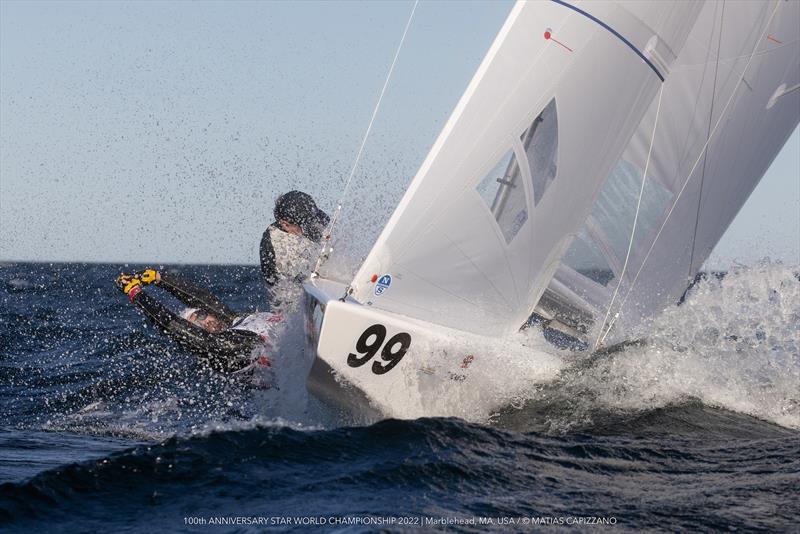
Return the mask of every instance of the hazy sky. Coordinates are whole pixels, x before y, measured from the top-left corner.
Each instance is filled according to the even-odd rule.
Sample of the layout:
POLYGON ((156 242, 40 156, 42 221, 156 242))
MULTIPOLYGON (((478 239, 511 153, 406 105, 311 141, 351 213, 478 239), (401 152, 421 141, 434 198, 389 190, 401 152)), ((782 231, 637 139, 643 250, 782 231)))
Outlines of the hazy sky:
MULTIPOLYGON (((0 260, 227 263, 256 263, 259 236, 272 217, 273 198, 280 192, 297 187, 312 192, 330 212, 354 157, 410 9, 411 2, 261 2, 129 3, 9 2, 0 2, 0 260)), ((349 235, 367 242, 376 235, 441 128, 508 13, 512 2, 421 2, 359 171, 347 212, 352 218, 349 235)), ((729 266, 733 260, 748 262, 765 255, 800 264, 800 134, 796 131, 712 256, 714 266, 729 266)))

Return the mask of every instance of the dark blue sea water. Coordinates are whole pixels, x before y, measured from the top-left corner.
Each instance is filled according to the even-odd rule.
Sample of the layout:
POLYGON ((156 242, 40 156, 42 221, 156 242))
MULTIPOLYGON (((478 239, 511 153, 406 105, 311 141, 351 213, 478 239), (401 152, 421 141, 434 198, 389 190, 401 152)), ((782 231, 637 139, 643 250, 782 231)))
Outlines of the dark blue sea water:
MULTIPOLYGON (((111 283, 123 265, 9 264, 0 266, 0 531, 84 532, 437 531, 732 531, 797 532, 800 513, 800 340, 800 283, 791 268, 769 264, 699 283, 686 302, 655 322, 649 345, 578 362, 549 384, 531 384, 529 396, 487 419, 426 418, 408 421, 386 420, 365 424, 325 415, 325 410, 287 415, 265 410, 247 381, 209 372, 150 327, 111 283)), ((256 267, 179 267, 177 271, 212 288, 236 309, 255 309, 264 297, 256 267)))

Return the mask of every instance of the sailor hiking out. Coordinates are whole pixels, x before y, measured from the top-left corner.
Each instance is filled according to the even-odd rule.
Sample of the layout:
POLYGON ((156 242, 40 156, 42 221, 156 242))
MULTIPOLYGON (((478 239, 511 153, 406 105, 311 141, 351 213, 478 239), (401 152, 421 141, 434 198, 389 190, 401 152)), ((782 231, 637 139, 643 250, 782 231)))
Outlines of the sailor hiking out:
POLYGON ((148 269, 137 273, 120 275, 115 282, 117 286, 156 326, 160 331, 170 337, 186 350, 198 356, 202 363, 219 372, 244 372, 259 366, 271 367, 272 363, 270 359, 275 331, 282 318, 281 314, 266 312, 240 314, 232 310, 208 291, 170 273, 148 269), (142 288, 149 284, 163 289, 177 298, 188 307, 179 314, 171 310, 142 288))

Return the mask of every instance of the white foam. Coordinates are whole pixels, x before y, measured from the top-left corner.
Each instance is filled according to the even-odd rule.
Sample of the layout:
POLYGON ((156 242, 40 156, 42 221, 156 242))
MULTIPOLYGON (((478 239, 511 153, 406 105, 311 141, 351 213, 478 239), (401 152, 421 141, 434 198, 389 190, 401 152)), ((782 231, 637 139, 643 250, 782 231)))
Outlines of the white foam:
MULTIPOLYGON (((445 350, 429 347, 427 358, 420 358, 420 365, 406 370, 408 387, 418 388, 422 411, 414 416, 454 416, 475 422, 486 421, 495 410, 521 401, 527 397, 532 385, 553 380, 566 365, 558 350, 544 340, 539 330, 529 330, 501 339, 471 337, 448 340, 445 350)), ((416 354, 427 351, 418 344, 416 354)))
POLYGON ((272 418, 258 415, 246 421, 211 422, 201 425, 194 426, 190 429, 189 434, 194 437, 204 437, 213 433, 233 431, 245 431, 257 429, 270 429, 289 428, 299 431, 310 431, 323 430, 324 426, 312 425, 286 419, 280 417, 272 418))
MULTIPOLYGON (((767 262, 751 268, 738 268, 720 280, 712 278, 699 282, 683 305, 670 308, 642 328, 640 334, 648 340, 647 346, 629 348, 622 352, 603 357, 579 372, 565 374, 560 388, 574 398, 583 398, 586 402, 577 402, 572 421, 577 422, 599 407, 615 410, 650 410, 691 398, 697 398, 707 405, 747 414, 791 428, 800 428, 800 283, 794 274, 795 268, 767 262)), ((562 427, 569 426, 569 421, 561 421, 562 427)))

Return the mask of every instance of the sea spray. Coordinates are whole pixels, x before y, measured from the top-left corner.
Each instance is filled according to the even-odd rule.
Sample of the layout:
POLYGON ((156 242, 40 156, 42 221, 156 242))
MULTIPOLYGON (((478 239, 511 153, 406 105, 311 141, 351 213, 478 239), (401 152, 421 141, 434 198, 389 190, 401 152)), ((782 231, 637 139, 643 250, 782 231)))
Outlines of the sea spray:
POLYGON ((601 425, 622 415, 629 418, 663 408, 693 401, 753 416, 790 428, 800 429, 800 362, 798 336, 800 321, 800 285, 795 268, 765 262, 754 267, 736 269, 720 279, 713 276, 706 277, 693 288, 684 303, 670 308, 644 326, 638 333, 644 344, 606 355, 584 356, 582 362, 565 369, 555 382, 530 387, 525 410, 532 427, 555 433, 562 433, 601 425))

